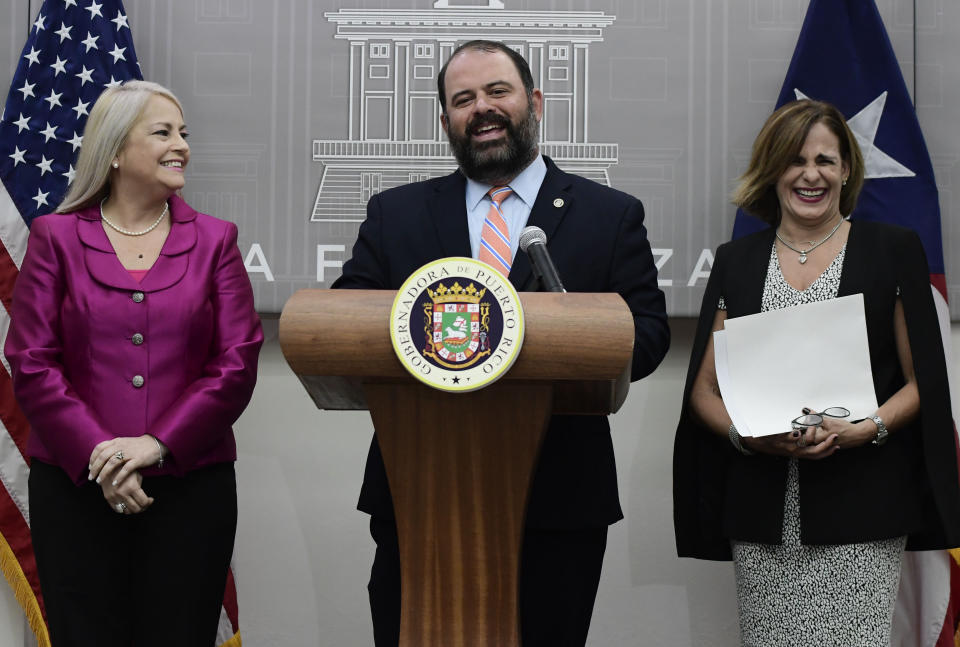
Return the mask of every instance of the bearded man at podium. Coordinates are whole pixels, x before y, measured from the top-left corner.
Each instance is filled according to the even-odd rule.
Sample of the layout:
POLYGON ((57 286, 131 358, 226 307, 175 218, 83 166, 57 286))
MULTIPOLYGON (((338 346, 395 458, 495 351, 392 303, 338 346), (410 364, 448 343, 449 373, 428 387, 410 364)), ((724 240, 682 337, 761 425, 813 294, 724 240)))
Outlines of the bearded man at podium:
MULTIPOLYGON (((657 286, 657 273, 643 222, 643 206, 635 197, 560 170, 551 159, 540 154, 537 137, 544 101, 525 60, 507 45, 489 41, 471 41, 457 48, 437 76, 442 124, 460 168, 450 175, 387 190, 372 197, 353 252, 334 288, 397 290, 412 272, 431 260, 454 256, 479 258, 500 270, 518 290, 530 289, 532 270, 529 258, 517 248, 520 230, 532 224, 546 231, 550 253, 567 290, 574 292, 614 292, 621 295, 633 315, 635 335, 630 379, 638 380, 650 374, 664 358, 670 342, 664 296, 657 286)), ((609 525, 622 519, 612 442, 607 417, 553 415, 546 431, 529 497, 521 560, 519 609, 524 647, 584 645, 600 578, 609 525)), ((396 646, 400 630, 400 561, 393 506, 380 448, 375 437, 369 452, 358 508, 371 515, 371 534, 378 545, 368 588, 377 647, 396 646)))

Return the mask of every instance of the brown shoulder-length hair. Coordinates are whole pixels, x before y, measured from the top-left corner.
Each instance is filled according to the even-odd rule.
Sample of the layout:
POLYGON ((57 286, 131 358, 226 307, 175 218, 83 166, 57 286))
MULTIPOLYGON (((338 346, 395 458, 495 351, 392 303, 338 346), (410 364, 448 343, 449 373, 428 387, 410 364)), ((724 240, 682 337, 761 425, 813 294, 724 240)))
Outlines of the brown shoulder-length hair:
POLYGON ((786 104, 774 112, 765 123, 755 141, 748 169, 739 179, 739 184, 731 197, 734 204, 771 225, 777 225, 780 220, 780 206, 776 191, 776 183, 800 152, 811 128, 821 122, 838 138, 841 157, 849 172, 846 183, 841 190, 839 206, 841 215, 848 216, 853 212, 864 181, 864 163, 861 151, 841 112, 833 105, 825 102, 803 99, 786 104))

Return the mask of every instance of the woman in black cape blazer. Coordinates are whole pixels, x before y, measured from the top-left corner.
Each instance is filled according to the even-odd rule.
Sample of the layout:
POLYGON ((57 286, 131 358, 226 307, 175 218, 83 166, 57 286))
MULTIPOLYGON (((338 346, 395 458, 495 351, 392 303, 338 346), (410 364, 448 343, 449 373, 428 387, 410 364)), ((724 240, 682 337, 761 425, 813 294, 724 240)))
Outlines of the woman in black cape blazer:
MULTIPOLYGON (((912 424, 892 435, 884 446, 867 445, 840 451, 822 461, 801 461, 802 544, 852 543, 908 535, 908 551, 960 546, 960 485, 956 437, 951 411, 944 352, 923 249, 917 234, 904 228, 858 220, 852 222, 838 296, 863 293, 875 389, 879 403, 884 401, 904 384, 894 342, 893 311, 899 287, 920 397, 920 414, 912 424)), ((719 246, 701 308, 674 447, 674 516, 678 556, 718 560, 731 560, 731 540, 780 544, 788 458, 769 455, 743 456, 728 442, 704 428, 691 411, 689 400, 692 385, 704 356, 719 298, 724 297, 729 319, 759 312, 774 230, 770 229, 719 246)), ((829 365, 829 356, 811 359, 829 365)))

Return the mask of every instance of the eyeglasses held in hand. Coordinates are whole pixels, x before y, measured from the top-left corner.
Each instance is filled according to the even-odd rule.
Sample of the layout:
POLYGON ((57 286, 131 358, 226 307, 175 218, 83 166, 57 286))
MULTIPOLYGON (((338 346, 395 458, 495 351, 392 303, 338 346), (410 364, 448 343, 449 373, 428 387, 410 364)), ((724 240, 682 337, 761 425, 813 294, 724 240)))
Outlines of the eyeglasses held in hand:
POLYGON ((792 420, 792 429, 799 430, 809 427, 816 427, 822 425, 824 417, 837 418, 846 418, 851 414, 850 410, 843 407, 830 407, 818 413, 811 413, 800 416, 792 420))

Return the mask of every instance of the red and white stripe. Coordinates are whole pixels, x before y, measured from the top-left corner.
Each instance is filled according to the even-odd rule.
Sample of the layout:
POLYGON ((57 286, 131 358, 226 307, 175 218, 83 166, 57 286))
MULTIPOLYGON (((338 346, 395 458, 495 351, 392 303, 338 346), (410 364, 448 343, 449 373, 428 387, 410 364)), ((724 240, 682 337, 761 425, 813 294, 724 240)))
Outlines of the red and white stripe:
POLYGON ((10 322, 9 312, 14 285, 25 253, 29 230, 4 186, 0 183, 0 303, 4 304, 0 311, 0 419, 0 536, 0 565, 18 601, 23 609, 40 646, 49 645, 35 561, 30 540, 28 494, 29 459, 26 454, 26 444, 29 426, 14 398, 9 364, 2 352, 10 322))

